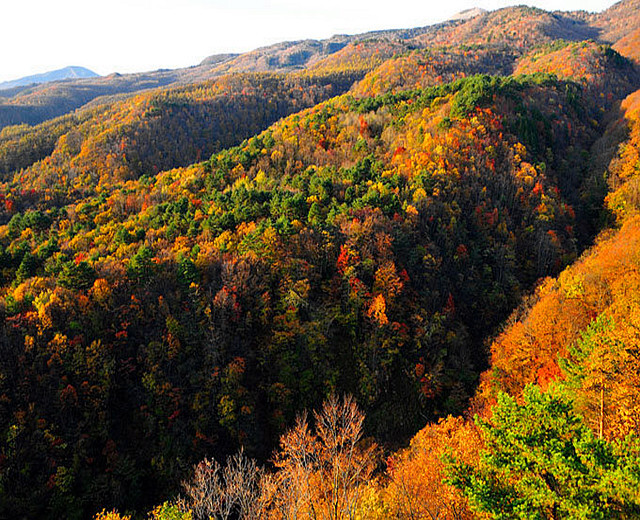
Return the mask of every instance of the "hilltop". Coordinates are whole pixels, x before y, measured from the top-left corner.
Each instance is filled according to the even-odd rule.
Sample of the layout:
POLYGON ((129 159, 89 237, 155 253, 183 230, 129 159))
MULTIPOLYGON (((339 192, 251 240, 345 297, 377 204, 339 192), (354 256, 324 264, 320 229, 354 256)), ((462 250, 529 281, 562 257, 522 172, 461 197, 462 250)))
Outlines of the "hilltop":
POLYGON ((478 8, 469 8, 471 9, 464 10, 456 14, 449 19, 451 21, 468 20, 487 13, 486 9, 478 8))

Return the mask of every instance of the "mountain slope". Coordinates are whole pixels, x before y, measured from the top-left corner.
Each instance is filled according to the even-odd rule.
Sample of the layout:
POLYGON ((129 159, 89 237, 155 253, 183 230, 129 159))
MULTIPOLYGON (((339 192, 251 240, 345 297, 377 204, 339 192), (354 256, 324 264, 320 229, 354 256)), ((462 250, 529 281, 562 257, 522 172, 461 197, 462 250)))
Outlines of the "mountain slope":
POLYGON ((521 52, 502 47, 484 46, 476 46, 472 49, 466 46, 452 47, 433 47, 422 50, 415 50, 387 60, 381 65, 370 72, 361 80, 355 84, 351 90, 358 97, 377 96, 387 93, 394 93, 415 88, 426 88, 476 74, 511 75, 521 52))
POLYGON ((388 462, 386 478, 366 486, 360 514, 372 519, 416 517, 489 518, 515 517, 514 506, 531 508, 522 517, 545 516, 565 500, 590 493, 598 498, 589 504, 562 506, 572 513, 579 507, 596 515, 611 518, 637 518, 639 510, 636 473, 639 461, 640 403, 639 357, 640 303, 640 208, 637 195, 640 166, 640 90, 624 100, 625 120, 631 131, 608 170, 611 188, 607 204, 617 220, 617 226, 602 233, 593 247, 554 279, 546 278, 506 323, 505 330, 491 343, 491 368, 484 374, 480 389, 466 417, 451 417, 429 424, 414 436, 409 446, 393 455, 388 462), (585 475, 595 467, 594 482, 602 482, 603 475, 612 470, 618 476, 607 475, 615 491, 591 489, 585 475), (537 485, 514 486, 524 476, 537 485), (606 461, 601 460, 593 448, 606 455, 606 461), (547 408, 539 405, 546 400, 553 405, 547 408), (573 493, 557 492, 572 487, 573 493), (547 498, 540 502, 540 489, 547 498), (474 422, 467 416, 477 414, 474 422))
POLYGON ((637 64, 640 64, 640 28, 638 28, 621 39, 616 42, 613 48, 622 55, 632 60, 637 64))
MULTIPOLYGON (((516 395, 529 381, 545 385, 562 374, 560 360, 569 356, 569 350, 599 316, 608 316, 621 328, 636 327, 632 313, 626 316, 631 304, 625 298, 637 298, 636 261, 638 250, 638 205, 635 195, 638 179, 640 140, 639 108, 640 90, 627 98, 624 104, 632 133, 621 149, 619 157, 612 162, 609 177, 614 190, 607 197, 609 207, 622 225, 621 229, 604 235, 594 248, 578 262, 565 271, 557 280, 548 280, 541 287, 529 309, 518 318, 492 346, 492 373, 487 376, 487 391, 492 385, 516 395), (536 355, 528 358, 527 353, 535 350, 536 355)), ((620 409, 620 413, 629 413, 630 408, 626 406, 620 409)))
MULTIPOLYGON (((329 394, 351 393, 366 411, 365 434, 388 449, 401 445, 428 421, 465 411, 489 362, 473 411, 488 412, 498 389, 508 389, 517 397, 526 383, 565 379, 588 426, 604 422, 603 437, 636 430, 637 372, 635 353, 619 347, 636 339, 636 214, 638 210, 638 126, 617 120, 621 108, 633 122, 639 97, 620 98, 639 87, 636 69, 608 45, 592 41, 553 41, 558 35, 577 40, 597 29, 588 13, 559 14, 518 7, 422 29, 371 33, 366 41, 337 36, 335 51, 311 41, 292 42, 243 56, 219 56, 191 69, 68 83, 72 85, 101 85, 107 95, 81 110, 38 125, 5 127, 0 134, 0 518, 85 518, 106 507, 140 512, 178 494, 194 463, 206 456, 222 458, 240 448, 263 461, 270 459, 281 435, 303 409, 317 408, 329 394), (601 238, 592 251, 568 269, 606 220, 601 210, 609 180, 607 208, 623 227, 601 238), (279 67, 296 72, 228 74, 195 84, 187 83, 241 67, 279 67), (110 80, 133 90, 140 84, 172 83, 146 92, 109 92, 110 80), (615 382, 601 394, 603 371, 624 375, 631 387, 615 382), (559 277, 547 283, 506 323, 508 317, 546 275, 559 277), (604 177, 612 150, 629 137, 604 177), (613 410, 607 398, 624 404, 613 410)), ((472 517, 464 495, 441 483, 448 444, 470 464, 486 462, 478 430, 462 417, 431 425, 415 438, 413 448, 389 459, 389 482, 368 482, 362 497, 371 517, 455 514, 472 517)), ((25 107, 47 90, 24 90, 25 107)), ((289 479, 284 485, 289 498, 297 491, 289 479)))
POLYGON ((440 30, 426 33, 416 37, 413 41, 422 46, 433 45, 458 45, 463 44, 470 45, 477 44, 481 45, 492 44, 507 45, 513 48, 523 48, 559 39, 572 40, 584 40, 598 37, 598 31, 570 13, 551 13, 540 9, 523 6, 505 8, 485 13, 463 22, 459 22, 452 26, 444 26, 440 30))
MULTIPOLYGON (((325 58, 350 45, 354 45, 364 39, 376 38, 381 43, 380 54, 385 55, 384 47, 390 44, 404 50, 404 46, 396 41, 415 36, 428 28, 410 30, 384 31, 353 36, 336 36, 325 41, 310 40, 299 42, 283 42, 239 55, 217 55, 205 59, 198 66, 181 69, 134 74, 113 74, 107 77, 54 83, 26 88, 15 88, 0 92, 0 128, 21 123, 36 124, 67 113, 92 101, 99 101, 101 97, 121 94, 130 94, 143 90, 172 85, 176 86, 193 84, 214 79, 227 74, 242 72, 288 72, 315 66, 325 58)), ((365 68, 366 60, 360 60, 358 67, 367 73, 371 68, 365 68)), ((105 102, 111 101, 106 97, 105 102)))
POLYGON ((111 95, 121 93, 131 93, 147 89, 159 87, 175 83, 179 76, 174 72, 159 72, 155 73, 123 75, 113 74, 109 76, 72 81, 56 82, 38 86, 18 89, 18 92, 6 91, 12 95, 3 98, 0 90, 0 128, 24 123, 33 125, 68 113, 101 96, 111 95))
POLYGON ((6 128, 0 135, 0 170, 6 180, 13 180, 43 197, 69 200, 92 191, 99 185, 107 186, 143 175, 152 175, 162 170, 190 164, 222 148, 234 145, 268 126, 279 118, 345 91, 352 82, 340 75, 288 76, 268 74, 233 75, 192 87, 181 87, 139 94, 132 98, 49 121, 33 128, 6 128))
POLYGON ((554 74, 561 79, 571 79, 580 83, 594 98, 598 98, 603 111, 611 109, 613 104, 617 103, 640 86, 640 70, 629 61, 624 59, 609 46, 596 43, 592 41, 576 42, 569 42, 562 41, 542 47, 518 60, 514 75, 542 73, 554 74))
POLYGON ((369 430, 382 440, 407 437, 428 417, 461 409, 474 387, 475 373, 485 364, 482 342, 488 328, 495 328, 539 275, 556 271, 575 254, 573 210, 563 196, 563 185, 587 163, 589 145, 596 137, 589 97, 580 97, 576 87, 548 78, 516 80, 476 76, 434 88, 359 100, 344 95, 288 117, 258 136, 192 167, 137 178, 107 179, 74 200, 56 196, 55 185, 93 174, 93 165, 84 174, 78 161, 55 169, 73 148, 70 135, 42 171, 53 176, 49 196, 39 197, 28 189, 29 174, 21 176, 3 200, 6 225, 0 228, 3 284, 0 372, 1 423, 26 439, 4 459, 3 514, 25 510, 41 515, 46 505, 86 512, 97 504, 140 506, 173 489, 187 467, 209 450, 229 453, 239 441, 249 450, 265 458, 283 426, 304 406, 315 406, 329 388, 352 393, 369 409, 369 430), (74 478, 70 487, 51 479, 51 465, 74 478), (41 428, 50 433, 43 443, 35 441, 41 428))
POLYGON ((591 16, 591 22, 593 26, 599 29, 598 39, 613 44, 629 35, 640 28, 640 21, 638 17, 638 12, 640 12, 640 1, 636 0, 624 0, 618 2, 608 9, 600 13, 591 16))

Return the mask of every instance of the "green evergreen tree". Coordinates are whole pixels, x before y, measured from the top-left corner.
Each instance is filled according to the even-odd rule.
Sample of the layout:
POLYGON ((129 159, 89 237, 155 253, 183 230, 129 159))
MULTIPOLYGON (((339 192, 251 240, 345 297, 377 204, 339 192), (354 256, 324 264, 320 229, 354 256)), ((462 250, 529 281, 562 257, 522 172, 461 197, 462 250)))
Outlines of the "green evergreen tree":
POLYGON ((532 385, 525 389, 522 404, 508 394, 500 394, 491 421, 476 419, 484 438, 486 450, 482 453, 478 467, 455 462, 452 458, 447 461, 450 483, 464 492, 474 509, 497 519, 592 519, 637 518, 640 513, 640 463, 638 443, 631 439, 617 445, 597 438, 574 412, 571 401, 556 386, 546 393, 532 385))

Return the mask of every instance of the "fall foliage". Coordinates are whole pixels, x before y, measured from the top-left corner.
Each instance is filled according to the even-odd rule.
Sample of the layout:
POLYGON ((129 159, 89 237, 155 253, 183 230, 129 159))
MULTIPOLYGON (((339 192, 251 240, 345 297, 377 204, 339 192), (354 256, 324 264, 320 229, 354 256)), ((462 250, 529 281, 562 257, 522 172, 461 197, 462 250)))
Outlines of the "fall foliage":
MULTIPOLYGON (((635 0, 596 15, 514 7, 425 28, 320 42, 295 42, 213 60, 191 72, 201 80, 147 78, 152 90, 137 91, 137 81, 116 81, 120 94, 53 119, 1 129, 0 141, 0 517, 126 519, 147 513, 154 519, 247 518, 307 518, 348 519, 556 517, 574 509, 597 518, 606 508, 622 517, 637 514, 637 437, 640 424, 639 338, 640 270, 640 80, 633 62, 635 0)), ((39 100, 48 111, 44 90, 22 91, 24 106, 39 100)))

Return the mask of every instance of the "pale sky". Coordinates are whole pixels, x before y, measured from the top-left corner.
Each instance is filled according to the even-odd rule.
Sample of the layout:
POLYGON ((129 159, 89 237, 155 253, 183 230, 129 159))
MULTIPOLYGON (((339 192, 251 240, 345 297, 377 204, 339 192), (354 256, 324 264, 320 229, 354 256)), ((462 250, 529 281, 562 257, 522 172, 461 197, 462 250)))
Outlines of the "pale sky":
POLYGON ((416 27, 444 21, 457 12, 473 7, 481 7, 489 10, 525 3, 549 10, 576 10, 601 11, 614 4, 614 0, 435 0, 316 0, 312 2, 301 0, 2 0, 0 6, 0 82, 73 65, 86 67, 100 74, 137 72, 194 65, 209 55, 227 52, 242 52, 277 42, 309 38, 322 39, 337 34, 355 34, 371 30, 416 27))

